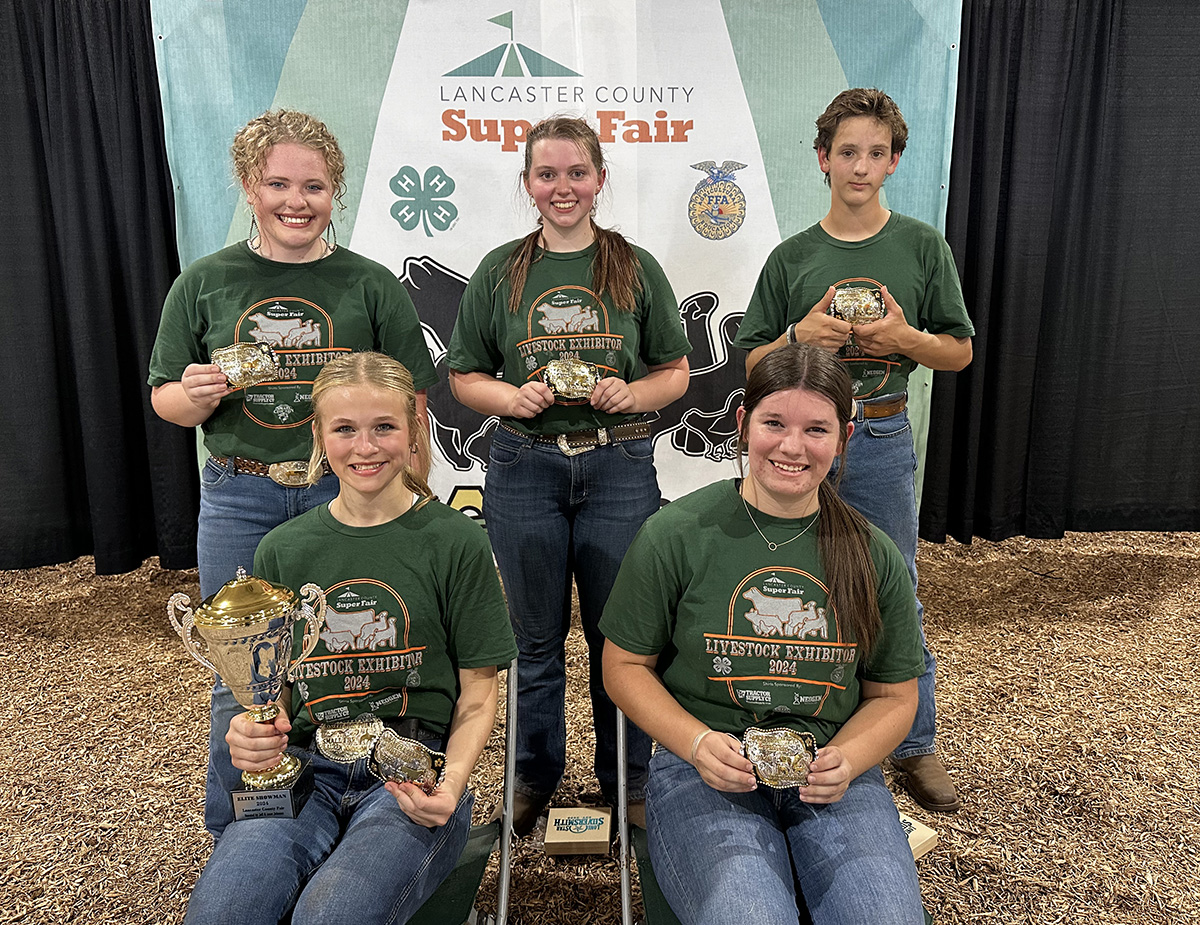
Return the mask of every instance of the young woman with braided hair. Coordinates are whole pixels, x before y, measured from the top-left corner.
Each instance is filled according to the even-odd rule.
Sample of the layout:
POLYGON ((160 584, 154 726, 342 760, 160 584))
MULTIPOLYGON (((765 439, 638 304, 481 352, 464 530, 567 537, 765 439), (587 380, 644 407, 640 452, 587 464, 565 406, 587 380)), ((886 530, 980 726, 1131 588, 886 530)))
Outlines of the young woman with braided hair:
MULTIPOLYGON (((681 397, 688 385, 687 343, 676 299, 665 274, 650 254, 593 221, 595 203, 608 178, 597 134, 583 119, 556 117, 539 122, 527 134, 522 182, 539 214, 538 227, 523 239, 505 244, 485 256, 465 291, 449 351, 450 383, 457 399, 480 413, 498 416, 485 483, 484 516, 505 587, 519 650, 519 714, 515 819, 517 833, 527 834, 557 788, 565 769, 565 640, 570 621, 572 579, 577 589, 583 629, 589 646, 592 705, 597 744, 595 769, 604 799, 616 802, 616 713, 604 691, 600 671, 602 639, 596 627, 618 567, 638 527, 661 504, 648 425, 642 417, 681 397)), ((634 729, 630 738, 630 794, 638 813, 650 741, 634 729)))

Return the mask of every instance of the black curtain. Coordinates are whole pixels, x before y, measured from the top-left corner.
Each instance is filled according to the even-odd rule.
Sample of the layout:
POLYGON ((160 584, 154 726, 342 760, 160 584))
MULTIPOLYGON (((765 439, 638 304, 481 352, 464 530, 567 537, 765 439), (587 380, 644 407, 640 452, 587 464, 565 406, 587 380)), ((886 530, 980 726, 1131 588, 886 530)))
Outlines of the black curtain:
POLYGON ((1200 146, 1200 6, 1192 0, 965 0, 947 235, 959 262, 967 302, 977 328, 974 362, 960 374, 936 374, 920 533, 927 540, 1062 536, 1065 530, 1200 530, 1200 239, 1200 187, 1195 180, 1200 146))
POLYGON ((11 569, 60 562, 94 552, 98 573, 126 572, 157 552, 167 567, 194 566, 198 486, 193 432, 159 421, 149 406, 146 372, 163 296, 179 269, 174 242, 174 218, 147 0, 11 0, 0 5, 0 111, 12 221, 0 261, 0 375, 4 384, 0 413, 0 568, 11 569))

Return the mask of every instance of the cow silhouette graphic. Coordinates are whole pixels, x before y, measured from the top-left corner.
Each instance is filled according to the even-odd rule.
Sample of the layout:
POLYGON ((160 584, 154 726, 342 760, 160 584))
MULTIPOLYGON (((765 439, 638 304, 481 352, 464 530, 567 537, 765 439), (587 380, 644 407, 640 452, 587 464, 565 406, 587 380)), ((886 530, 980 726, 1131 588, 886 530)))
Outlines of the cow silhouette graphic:
POLYGON ((753 626, 756 633, 762 636, 776 635, 797 638, 803 638, 810 635, 828 639, 828 626, 825 608, 819 608, 813 601, 805 602, 799 597, 769 597, 757 588, 751 588, 741 595, 754 606, 743 615, 753 626))

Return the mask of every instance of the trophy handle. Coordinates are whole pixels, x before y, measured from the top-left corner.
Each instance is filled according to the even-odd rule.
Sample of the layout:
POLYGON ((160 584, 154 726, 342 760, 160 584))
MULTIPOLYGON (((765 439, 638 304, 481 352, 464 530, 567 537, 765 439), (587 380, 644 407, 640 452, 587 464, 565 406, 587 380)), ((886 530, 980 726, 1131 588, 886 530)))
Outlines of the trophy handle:
POLYGON ((190 598, 185 594, 181 592, 172 595, 167 604, 167 613, 169 621, 175 631, 180 637, 187 652, 197 661, 216 674, 220 673, 209 659, 201 654, 199 647, 192 634, 195 624, 193 611, 190 605, 190 598), (182 621, 176 616, 176 609, 183 613, 182 621))
POLYGON ((297 680, 296 669, 300 663, 311 655, 320 639, 320 631, 325 618, 326 606, 326 598, 322 589, 314 583, 307 583, 300 590, 303 599, 300 616, 305 622, 304 634, 300 654, 287 670, 287 680, 292 681, 297 680))

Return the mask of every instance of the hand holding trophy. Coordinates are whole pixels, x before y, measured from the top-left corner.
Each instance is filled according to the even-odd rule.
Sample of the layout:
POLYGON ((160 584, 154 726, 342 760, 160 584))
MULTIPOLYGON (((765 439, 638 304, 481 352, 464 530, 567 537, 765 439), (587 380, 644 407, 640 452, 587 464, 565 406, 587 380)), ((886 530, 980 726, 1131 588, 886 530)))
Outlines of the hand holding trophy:
MULTIPOLYGON (((311 654, 318 642, 326 608, 325 593, 313 583, 302 586, 299 597, 292 590, 249 575, 240 566, 236 577, 193 611, 187 594, 174 593, 167 603, 168 617, 188 653, 204 666, 219 674, 254 722, 269 723, 279 714, 278 702, 285 681, 296 680, 296 667, 311 654), (295 624, 302 619, 305 625, 301 651, 294 663, 290 663, 295 624), (193 637, 194 628, 206 645, 207 656, 193 637)), ((295 817, 307 796, 305 786, 296 787, 306 769, 296 757, 285 752, 275 766, 261 771, 241 773, 246 790, 232 793, 235 818, 295 817)))

